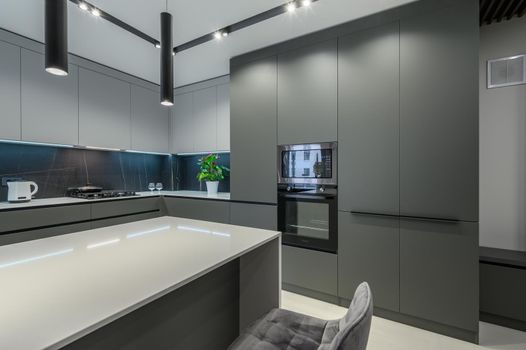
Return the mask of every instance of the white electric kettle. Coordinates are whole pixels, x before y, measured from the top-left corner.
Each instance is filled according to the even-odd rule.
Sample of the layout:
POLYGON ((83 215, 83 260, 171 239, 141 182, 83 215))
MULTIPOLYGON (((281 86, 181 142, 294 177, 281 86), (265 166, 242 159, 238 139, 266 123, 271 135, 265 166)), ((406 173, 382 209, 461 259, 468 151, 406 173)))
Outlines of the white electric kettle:
POLYGON ((8 190, 8 202, 23 202, 30 201, 33 195, 37 193, 38 189, 38 185, 32 181, 11 181, 7 182, 8 190), (35 187, 32 192, 31 187, 35 187))

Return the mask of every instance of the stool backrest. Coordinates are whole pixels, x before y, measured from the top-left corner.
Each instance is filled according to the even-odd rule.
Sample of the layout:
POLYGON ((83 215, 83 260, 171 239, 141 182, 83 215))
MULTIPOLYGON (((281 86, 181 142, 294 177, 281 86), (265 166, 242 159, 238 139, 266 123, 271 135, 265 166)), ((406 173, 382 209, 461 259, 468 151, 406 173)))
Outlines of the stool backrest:
POLYGON ((373 313, 373 303, 372 294, 369 285, 364 281, 356 290, 346 315, 339 321, 339 330, 330 345, 330 350, 365 350, 367 346, 373 313))

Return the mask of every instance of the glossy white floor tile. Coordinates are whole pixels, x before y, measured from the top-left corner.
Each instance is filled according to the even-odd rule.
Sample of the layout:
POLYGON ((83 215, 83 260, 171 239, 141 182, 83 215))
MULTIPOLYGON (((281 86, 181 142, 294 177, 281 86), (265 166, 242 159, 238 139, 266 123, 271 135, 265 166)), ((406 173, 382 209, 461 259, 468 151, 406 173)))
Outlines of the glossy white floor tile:
MULTIPOLYGON (((480 327, 480 346, 398 323, 374 316, 369 342, 368 350, 483 350, 487 349, 496 350, 526 350, 526 333, 481 322, 480 327)), ((282 308, 324 319, 337 319, 343 316, 347 310, 341 307, 285 291, 282 291, 282 308)))

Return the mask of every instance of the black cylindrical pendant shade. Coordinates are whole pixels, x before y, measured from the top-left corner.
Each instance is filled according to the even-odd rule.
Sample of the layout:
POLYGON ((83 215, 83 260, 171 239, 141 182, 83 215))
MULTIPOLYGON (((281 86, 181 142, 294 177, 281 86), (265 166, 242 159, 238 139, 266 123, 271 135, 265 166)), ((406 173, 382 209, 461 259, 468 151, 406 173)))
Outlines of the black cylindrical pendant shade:
POLYGON ((46 71, 52 74, 62 76, 68 75, 68 46, 67 23, 67 0, 45 0, 45 67, 46 71))
POLYGON ((172 15, 166 12, 161 12, 161 47, 160 70, 160 84, 161 104, 168 106, 172 106, 174 101, 173 80, 173 61, 172 24, 172 15))

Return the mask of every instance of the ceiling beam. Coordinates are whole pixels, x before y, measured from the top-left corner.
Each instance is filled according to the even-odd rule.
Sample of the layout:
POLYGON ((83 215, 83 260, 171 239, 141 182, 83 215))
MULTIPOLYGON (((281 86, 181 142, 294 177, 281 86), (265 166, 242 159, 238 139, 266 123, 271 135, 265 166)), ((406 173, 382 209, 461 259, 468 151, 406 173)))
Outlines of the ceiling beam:
POLYGON ((491 6, 493 0, 481 0, 480 11, 480 17, 479 22, 481 25, 485 22, 484 21, 489 9, 491 6))
POLYGON ((513 17, 516 13, 517 8, 523 0, 513 0, 505 15, 506 19, 509 20, 513 17))
POLYGON ((523 0, 522 4, 520 6, 517 11, 518 18, 519 17, 523 17, 526 13, 526 0, 523 0))
POLYGON ((501 22, 507 12, 509 8, 513 3, 515 1, 509 0, 504 0, 495 15, 495 20, 496 18, 497 22, 501 22))

